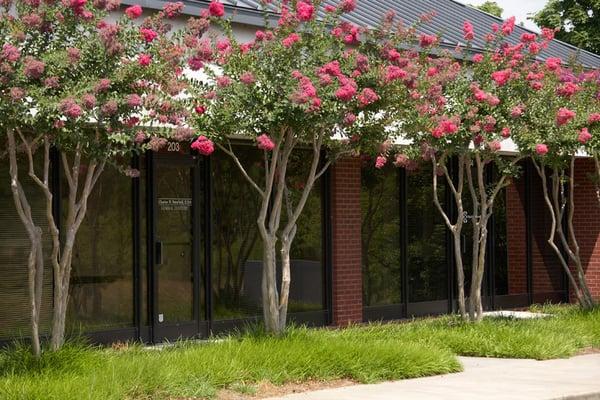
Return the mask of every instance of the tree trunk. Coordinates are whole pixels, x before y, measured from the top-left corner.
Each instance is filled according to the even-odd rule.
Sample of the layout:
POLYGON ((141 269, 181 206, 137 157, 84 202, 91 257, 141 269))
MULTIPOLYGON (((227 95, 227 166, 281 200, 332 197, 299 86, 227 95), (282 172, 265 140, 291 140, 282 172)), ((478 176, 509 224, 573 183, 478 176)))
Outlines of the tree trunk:
POLYGON ((588 286, 583 269, 573 225, 574 203, 573 199, 574 191, 574 156, 571 160, 570 177, 570 190, 565 195, 563 183, 560 177, 564 175, 564 171, 557 170, 553 170, 551 179, 552 187, 552 197, 548 193, 548 180, 545 165, 534 160, 534 165, 542 181, 544 199, 551 217, 551 229, 547 242, 553 250, 566 274, 581 307, 585 309, 589 309, 594 307, 595 303, 588 286), (558 236, 564 249, 567 253, 568 257, 575 265, 577 273, 577 280, 570 269, 568 261, 563 254, 555 242, 555 235, 559 235, 558 236), (564 233, 563 219, 567 201, 565 197, 569 197, 569 211, 567 215, 568 223, 567 229, 571 240, 567 240, 564 233))
MULTIPOLYGON (((30 307, 31 339, 33 355, 38 359, 41 355, 41 346, 39 334, 39 323, 41 311, 41 305, 43 285, 43 275, 44 265, 43 260, 42 229, 36 225, 33 219, 29 202, 20 182, 18 173, 17 148, 13 129, 7 131, 9 162, 9 172, 11 180, 10 185, 14 203, 17 213, 27 232, 30 242, 30 248, 27 265, 28 271, 28 291, 30 307)), ((31 157, 30 162, 30 168, 34 165, 31 157)), ((27 147, 29 155, 31 149, 27 147)))
POLYGON ((279 302, 276 284, 276 255, 275 250, 276 242, 274 237, 263 239, 263 263, 262 286, 262 296, 264 321, 267 332, 279 334, 281 330, 279 323, 279 302))
POLYGON ((291 280, 291 276, 290 243, 289 238, 283 238, 281 248, 281 254, 282 276, 279 306, 279 325, 282 330, 286 325, 287 315, 289 300, 289 295, 291 280))

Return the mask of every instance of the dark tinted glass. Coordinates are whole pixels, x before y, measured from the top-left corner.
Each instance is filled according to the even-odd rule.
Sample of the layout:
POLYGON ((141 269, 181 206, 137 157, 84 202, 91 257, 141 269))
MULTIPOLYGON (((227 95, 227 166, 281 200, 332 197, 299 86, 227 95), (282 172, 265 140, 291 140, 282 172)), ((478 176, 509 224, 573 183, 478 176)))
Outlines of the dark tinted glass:
POLYGON ((361 209, 362 221, 361 228, 362 248, 363 300, 365 306, 370 306, 390 304, 397 304, 401 302, 400 231, 400 211, 398 171, 393 165, 380 170, 373 168, 372 163, 363 167, 361 174, 361 209))
MULTIPOLYGON (((446 229, 441 216, 433 202, 432 175, 432 166, 425 163, 416 171, 407 171, 407 230, 408 240, 407 251, 409 302, 444 300, 448 297, 447 289, 448 271, 446 255, 446 229)), ((445 194, 445 188, 444 184, 438 184, 438 196, 443 206, 445 194)))
MULTIPOLYGON (((10 187, 9 167, 7 158, 0 158, 0 338, 28 336, 29 332, 30 317, 27 262, 30 248, 30 242, 28 236, 15 208, 10 187)), ((42 193, 35 184, 27 175, 28 167, 24 159, 19 159, 19 174, 20 180, 29 202, 34 220, 43 230, 44 253, 49 254, 51 245, 45 213, 46 202, 42 193)), ((46 259, 42 298, 41 331, 47 333, 51 318, 52 294, 52 271, 50 262, 46 259)), ((41 158, 36 156, 37 173, 41 174, 41 158)))
MULTIPOLYGON (((108 328, 133 326, 133 296, 132 191, 132 179, 124 175, 115 168, 107 166, 96 185, 88 201, 88 208, 86 216, 77 235, 73 254, 68 317, 69 324, 76 330, 98 330, 108 328)), ((67 194, 66 182, 63 182, 63 197, 67 194)))

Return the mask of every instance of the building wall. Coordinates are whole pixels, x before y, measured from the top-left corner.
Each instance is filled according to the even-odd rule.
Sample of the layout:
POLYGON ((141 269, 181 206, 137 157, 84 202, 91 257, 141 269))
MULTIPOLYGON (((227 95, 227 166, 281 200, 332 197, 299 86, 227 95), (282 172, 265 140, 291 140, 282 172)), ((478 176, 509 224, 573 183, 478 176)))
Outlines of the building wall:
POLYGON ((526 218, 525 210, 526 198, 524 179, 513 180, 511 185, 506 188, 506 201, 508 254, 508 295, 527 293, 527 272, 526 267, 527 263, 526 250, 526 226, 525 222, 526 218))
POLYGON ((331 208, 332 234, 333 286, 332 290, 333 310, 333 321, 335 325, 345 325, 362 321, 362 282, 361 259, 361 213, 360 198, 361 176, 361 162, 359 158, 347 158, 339 161, 332 167, 331 180, 332 199, 331 208))
POLYGON ((595 186, 590 178, 595 172, 594 161, 591 159, 580 159, 576 161, 575 190, 575 205, 574 224, 577 235, 577 239, 580 247, 580 252, 586 273, 587 281, 595 298, 600 299, 600 205, 598 201, 595 186))

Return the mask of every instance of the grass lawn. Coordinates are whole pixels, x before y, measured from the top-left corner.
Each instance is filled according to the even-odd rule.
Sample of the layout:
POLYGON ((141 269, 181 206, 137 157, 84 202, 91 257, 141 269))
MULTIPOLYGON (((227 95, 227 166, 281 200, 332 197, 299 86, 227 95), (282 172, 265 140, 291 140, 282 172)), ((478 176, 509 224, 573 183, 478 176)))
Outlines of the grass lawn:
POLYGON ((251 393, 255 383, 265 381, 277 384, 315 380, 349 379, 361 382, 372 382, 453 372, 461 370, 455 355, 471 355, 544 359, 570 356, 585 348, 600 347, 600 310, 585 313, 573 307, 549 307, 542 310, 555 314, 552 318, 541 320, 522 320, 490 319, 478 324, 466 324, 452 316, 393 324, 375 324, 341 330, 293 328, 281 339, 253 333, 200 343, 183 342, 162 350, 148 350, 136 345, 119 350, 94 348, 71 344, 58 353, 45 353, 40 363, 32 360, 26 348, 18 347, 0 352, 0 399, 132 399, 213 398, 220 388, 229 388, 242 393, 251 393))

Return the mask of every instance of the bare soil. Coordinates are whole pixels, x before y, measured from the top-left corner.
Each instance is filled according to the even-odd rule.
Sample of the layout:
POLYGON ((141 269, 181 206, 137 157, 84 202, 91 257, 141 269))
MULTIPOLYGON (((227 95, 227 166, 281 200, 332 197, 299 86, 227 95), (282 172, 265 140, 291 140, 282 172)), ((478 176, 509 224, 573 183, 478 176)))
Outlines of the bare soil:
POLYGON ((217 400, 246 400, 263 399, 271 397, 276 397, 296 393, 347 386, 356 384, 358 383, 347 379, 339 379, 341 380, 323 381, 311 381, 299 383, 287 383, 283 385, 275 385, 269 382, 262 382, 253 386, 255 393, 251 394, 245 394, 229 389, 218 391, 217 400))

